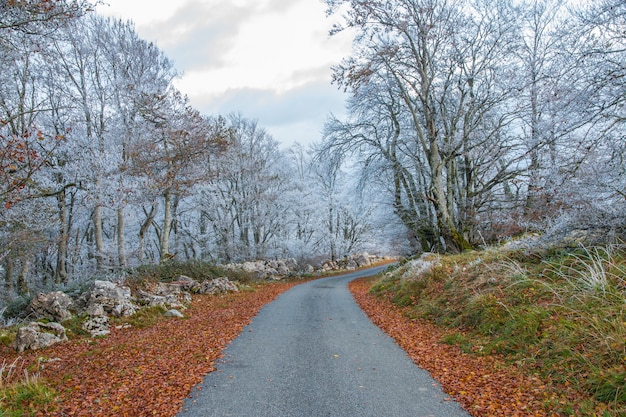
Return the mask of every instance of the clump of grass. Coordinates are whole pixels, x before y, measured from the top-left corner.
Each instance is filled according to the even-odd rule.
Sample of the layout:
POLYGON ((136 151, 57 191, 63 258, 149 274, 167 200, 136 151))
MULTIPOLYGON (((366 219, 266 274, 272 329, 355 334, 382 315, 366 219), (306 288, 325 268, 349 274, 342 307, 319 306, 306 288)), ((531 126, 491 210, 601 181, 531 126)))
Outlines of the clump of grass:
POLYGON ((626 292, 626 268, 616 256, 617 248, 615 244, 610 246, 589 248, 581 246, 579 252, 564 257, 555 265, 549 265, 548 270, 559 280, 566 284, 563 288, 573 297, 577 297, 581 302, 583 297, 592 297, 607 300, 614 297, 623 299, 626 292))
POLYGON ((56 392, 44 382, 39 373, 39 367, 33 374, 24 368, 24 361, 20 358, 18 358, 9 364, 5 359, 0 367, 0 416, 31 416, 42 410, 47 410, 52 404, 56 397, 56 392))
POLYGON ((127 324, 137 328, 145 328, 150 327, 165 319, 164 314, 167 310, 164 306, 160 305, 139 309, 134 315, 127 317, 112 318, 112 324, 117 325, 122 325, 127 324))

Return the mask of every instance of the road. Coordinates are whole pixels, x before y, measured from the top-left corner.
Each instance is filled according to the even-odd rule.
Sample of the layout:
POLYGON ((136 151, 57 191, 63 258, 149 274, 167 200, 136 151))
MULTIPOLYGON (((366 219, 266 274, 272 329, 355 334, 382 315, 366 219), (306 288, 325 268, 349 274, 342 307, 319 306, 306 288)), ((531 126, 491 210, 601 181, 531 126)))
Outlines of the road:
POLYGON ((427 372, 418 368, 395 342, 372 324, 355 302, 346 284, 355 278, 380 272, 384 266, 341 276, 316 280, 296 286, 262 309, 255 319, 225 350, 225 355, 217 365, 217 371, 210 373, 185 401, 180 417, 236 416, 241 417, 323 417, 404 417, 437 416, 446 417, 469 416, 457 403, 445 400, 446 396, 427 372))

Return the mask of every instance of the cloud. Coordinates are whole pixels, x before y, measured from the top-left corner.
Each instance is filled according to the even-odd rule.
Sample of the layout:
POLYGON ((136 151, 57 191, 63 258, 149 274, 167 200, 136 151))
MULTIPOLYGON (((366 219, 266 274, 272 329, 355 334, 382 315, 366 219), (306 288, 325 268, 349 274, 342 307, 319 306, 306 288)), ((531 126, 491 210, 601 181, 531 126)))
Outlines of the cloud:
POLYGON ((306 144, 317 141, 321 138, 320 133, 326 119, 330 113, 343 114, 344 110, 345 95, 335 87, 326 82, 314 82, 281 94, 269 89, 258 89, 248 88, 232 89, 217 97, 196 97, 192 99, 198 109, 207 114, 219 114, 240 113, 245 117, 258 120, 260 125, 268 130, 273 137, 287 146, 295 142, 306 144))
POLYGON ((255 120, 278 140, 287 144, 297 141, 304 144, 318 140, 325 120, 329 113, 343 114, 345 96, 330 84, 330 67, 345 56, 351 42, 349 37, 327 38, 331 22, 326 19, 324 6, 320 0, 182 0, 176 2, 157 0, 108 0, 116 16, 135 20, 140 36, 156 43, 173 61, 177 69, 185 75, 176 82, 177 89, 189 96, 192 105, 205 114, 224 114, 236 112, 255 120))
POLYGON ((205 69, 218 68, 227 65, 223 58, 236 44, 241 27, 254 15, 255 9, 242 7, 232 3, 223 3, 217 8, 214 4, 203 2, 194 1, 185 3, 166 19, 157 23, 152 22, 148 24, 138 26, 138 31, 148 39, 157 39, 158 46, 166 52, 175 62, 176 66, 184 70, 193 69, 205 69))

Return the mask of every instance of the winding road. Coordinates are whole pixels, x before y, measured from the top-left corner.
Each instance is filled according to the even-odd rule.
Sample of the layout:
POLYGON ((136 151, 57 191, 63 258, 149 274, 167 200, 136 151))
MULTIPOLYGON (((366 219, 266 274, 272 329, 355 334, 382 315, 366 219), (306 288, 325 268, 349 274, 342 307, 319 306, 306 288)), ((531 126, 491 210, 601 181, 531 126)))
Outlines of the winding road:
POLYGON ((418 368, 395 342, 372 324, 355 302, 347 287, 348 282, 359 277, 373 275, 382 271, 386 267, 378 267, 345 275, 311 281, 293 288, 262 309, 255 319, 228 347, 215 372, 210 373, 185 402, 179 417, 235 416, 240 417, 320 417, 324 416, 341 417, 420 417, 431 416, 452 417, 469 416, 457 403, 445 400, 447 396, 427 372, 418 368))

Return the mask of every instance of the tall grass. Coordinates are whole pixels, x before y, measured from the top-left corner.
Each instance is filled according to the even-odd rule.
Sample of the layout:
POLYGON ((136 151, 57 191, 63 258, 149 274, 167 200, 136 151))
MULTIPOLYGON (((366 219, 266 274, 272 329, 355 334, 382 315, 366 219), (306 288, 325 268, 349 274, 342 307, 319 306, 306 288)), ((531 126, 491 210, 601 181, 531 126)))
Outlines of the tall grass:
POLYGON ((589 248, 580 245, 580 253, 574 253, 562 259, 560 263, 552 268, 552 272, 560 279, 566 283, 572 295, 576 297, 590 296, 605 299, 616 295, 622 297, 626 292, 626 268, 616 256, 619 247, 615 245, 589 248))

